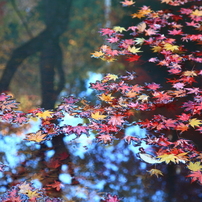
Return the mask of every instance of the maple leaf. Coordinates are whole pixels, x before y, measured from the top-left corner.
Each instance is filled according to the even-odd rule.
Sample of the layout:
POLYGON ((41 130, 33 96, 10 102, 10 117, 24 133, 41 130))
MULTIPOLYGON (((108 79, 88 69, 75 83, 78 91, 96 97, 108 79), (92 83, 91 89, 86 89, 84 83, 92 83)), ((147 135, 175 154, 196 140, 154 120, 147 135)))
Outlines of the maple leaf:
POLYGON ((199 161, 194 163, 192 162, 190 162, 188 166, 187 166, 189 170, 193 171, 197 171, 202 169, 202 166, 200 162, 199 161))
POLYGON ((155 46, 152 48, 153 52, 161 52, 162 48, 161 46, 155 46))
POLYGON ((140 139, 132 136, 125 136, 124 139, 129 145, 131 142, 131 141, 140 142, 140 139))
POLYGON ((35 142, 39 143, 45 140, 45 138, 47 135, 48 134, 43 134, 41 130, 40 130, 35 133, 31 133, 27 134, 25 140, 31 141, 35 141, 35 142))
POLYGON ((130 87, 127 85, 123 85, 125 84, 121 85, 120 86, 118 89, 119 90, 123 91, 121 92, 124 93, 129 90, 130 90, 130 87))
POLYGON ((93 55, 90 57, 99 58, 105 54, 101 51, 95 51, 94 53, 90 53, 93 55))
POLYGON ((153 93, 154 98, 158 98, 157 99, 158 102, 167 103, 171 101, 172 101, 172 96, 168 95, 169 94, 163 91, 161 91, 159 92, 157 91, 153 93))
POLYGON ((26 114, 20 113, 15 114, 18 115, 14 118, 13 123, 21 124, 26 123, 27 123, 28 119, 25 115, 26 114))
POLYGON ((36 179, 40 181, 44 180, 45 175, 44 177, 43 174, 44 173, 34 173, 31 178, 31 180, 36 180, 36 179))
POLYGON ((47 164, 48 167, 50 168, 54 168, 54 169, 58 168, 61 164, 60 160, 56 158, 51 158, 51 159, 47 164))
POLYGON ((1 93, 0 96, 0 101, 5 101, 10 98, 12 97, 4 93, 1 93))
POLYGON ((145 15, 145 14, 140 11, 137 13, 131 14, 132 18, 139 18, 139 19, 146 16, 145 15))
POLYGON ((111 96, 111 94, 104 95, 106 94, 101 94, 101 96, 99 96, 100 99, 106 102, 110 102, 113 101, 114 97, 111 96))
MULTIPOLYGON (((130 91, 125 94, 125 95, 130 98, 133 98, 137 96, 138 94, 139 93, 132 91, 130 91)), ((130 102, 130 104, 131 104, 131 103, 130 102)))
POLYGON ((118 196, 115 195, 113 196, 109 194, 108 193, 106 198, 105 196, 105 200, 102 202, 118 202, 122 200, 118 199, 118 196))
POLYGON ((132 86, 132 89, 130 90, 137 92, 138 93, 143 90, 145 89, 143 87, 138 85, 137 83, 136 85, 132 86))
POLYGON ((11 111, 15 108, 19 108, 18 107, 17 105, 20 103, 18 103, 14 100, 5 100, 7 101, 2 101, 4 102, 0 103, 0 107, 2 111, 11 111))
POLYGON ((141 45, 144 43, 145 39, 143 38, 137 38, 133 41, 137 42, 135 43, 141 45))
POLYGON ((190 125, 186 124, 181 123, 176 126, 176 130, 180 130, 181 132, 181 133, 188 130, 189 126, 190 125))
POLYGON ((202 173, 198 170, 199 171, 190 172, 192 173, 187 176, 188 177, 192 177, 191 183, 198 180, 200 183, 201 185, 202 183, 202 173))
POLYGON ((191 125, 194 129, 196 125, 197 127, 202 124, 202 120, 199 120, 195 118, 189 120, 189 125, 191 125))
POLYGON ((146 87, 150 89, 156 91, 159 87, 160 89, 160 84, 157 84, 153 82, 154 83, 149 84, 148 83, 146 87))
MULTIPOLYGON (((117 54, 118 56, 119 51, 114 49, 113 51, 111 48, 109 48, 105 51, 106 53, 107 54, 112 57, 116 56, 117 54)), ((105 56, 106 60, 107 58, 107 56, 105 56)), ((102 58, 103 60, 104 58, 104 57, 102 58)), ((110 58, 110 57, 109 56, 109 58, 110 58)))
POLYGON ((27 184, 26 180, 23 184, 19 185, 19 190, 20 188, 19 193, 26 194, 29 192, 27 191, 32 189, 32 188, 28 182, 27 184))
POLYGON ((181 29, 177 30, 175 29, 173 30, 169 30, 169 34, 172 35, 179 35, 183 34, 182 30, 181 29))
POLYGON ((148 171, 146 172, 149 172, 151 176, 154 175, 156 175, 157 179, 159 176, 160 175, 164 176, 163 175, 163 173, 158 169, 151 169, 148 171))
POLYGON ((142 56, 137 55, 133 55, 129 57, 125 60, 127 61, 132 62, 139 60, 139 58, 142 56))
POLYGON ((92 113, 91 116, 93 119, 98 120, 102 120, 108 116, 100 114, 99 110, 98 112, 92 113))
POLYGON ((107 41, 111 43, 116 43, 120 40, 119 39, 118 37, 110 37, 112 38, 108 38, 107 41))
POLYGON ((165 49, 167 50, 176 51, 174 50, 179 50, 179 46, 168 43, 165 43, 164 46, 165 49))
POLYGON ((52 184, 45 185, 53 188, 54 188, 58 191, 62 188, 60 187, 64 187, 64 186, 61 182, 57 181, 54 180, 54 183, 52 184))
POLYGON ((165 160, 166 164, 167 164, 171 162, 176 163, 177 158, 178 157, 173 154, 164 154, 156 157, 161 159, 159 160, 162 162, 164 162, 165 160))
POLYGON ((136 100, 141 100, 143 102, 148 102, 148 100, 149 96, 143 94, 143 95, 138 96, 138 99, 136 100))
POLYGON ((46 119, 52 116, 53 112, 52 112, 48 110, 47 110, 43 112, 40 112, 36 114, 39 118, 46 119))
POLYGON ((184 71, 183 74, 185 76, 194 77, 192 76, 197 76, 196 72, 194 71, 184 71))
POLYGON ((176 121, 171 119, 168 119, 164 121, 165 127, 169 129, 170 127, 175 128, 176 126, 176 121))
POLYGON ((90 83, 90 88, 97 90, 105 90, 105 88, 101 82, 96 81, 96 83, 90 83))
POLYGON ((108 124, 117 125, 123 125, 121 124, 126 121, 123 120, 124 116, 118 115, 114 115, 116 116, 111 116, 108 122, 108 124))
POLYGON ((103 34, 101 35, 108 35, 111 36, 114 32, 115 34, 115 31, 109 28, 101 28, 101 31, 99 31, 103 34))
POLYGON ((121 32, 126 31, 126 29, 124 27, 116 26, 112 29, 116 32, 118 32, 123 33, 121 32))
POLYGON ((12 112, 11 113, 7 113, 2 115, 1 118, 3 120, 8 121, 12 121, 15 116, 12 112))
POLYGON ((114 62, 116 59, 110 56, 103 56, 105 57, 101 58, 103 61, 112 62, 114 62))
POLYGON ((145 30, 145 35, 147 36, 156 35, 157 33, 154 29, 148 28, 150 29, 145 30))
POLYGON ((134 0, 126 0, 119 3, 122 3, 122 6, 130 6, 136 3, 132 1, 134 0))
POLYGON ((103 141, 105 144, 112 141, 113 137, 111 135, 107 134, 102 134, 97 137, 99 140, 99 141, 103 141))
POLYGON ((177 89, 181 89, 184 88, 185 84, 181 82, 176 82, 178 83, 173 84, 173 87, 177 89))
POLYGON ((180 163, 187 163, 185 162, 189 160, 188 159, 186 155, 188 154, 185 152, 182 153, 180 153, 176 155, 177 159, 176 158, 176 163, 182 162, 180 163))
POLYGON ((5 202, 22 202, 22 200, 20 196, 18 196, 17 191, 16 189, 12 189, 14 190, 10 191, 8 197, 7 195, 8 198, 2 201, 5 202))
POLYGON ((197 9, 195 10, 190 14, 197 16, 202 16, 202 9, 201 11, 197 9))
POLYGON ((81 124, 76 125, 78 126, 72 127, 72 132, 76 134, 78 136, 80 136, 82 133, 87 134, 88 134, 88 127, 86 126, 84 126, 81 124))
POLYGON ((168 4, 174 0, 161 0, 161 3, 167 3, 168 4))
POLYGON ((38 190, 32 191, 33 190, 28 190, 26 194, 30 199, 36 198, 40 197, 39 196, 38 190))
POLYGON ((107 78, 109 80, 114 80, 114 82, 117 78, 118 80, 118 76, 114 74, 108 74, 104 77, 107 78))
POLYGON ((138 53, 139 52, 143 52, 139 50, 141 49, 140 48, 136 48, 134 45, 133 47, 129 47, 128 50, 130 52, 134 54, 138 53))

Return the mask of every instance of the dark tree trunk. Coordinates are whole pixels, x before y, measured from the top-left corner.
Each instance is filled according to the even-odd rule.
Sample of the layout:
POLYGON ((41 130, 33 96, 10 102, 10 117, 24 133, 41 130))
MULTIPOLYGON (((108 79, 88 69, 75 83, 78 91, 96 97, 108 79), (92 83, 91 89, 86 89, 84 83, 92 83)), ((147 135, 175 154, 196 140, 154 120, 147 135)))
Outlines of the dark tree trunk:
MULTIPOLYGON (((46 0, 42 3, 44 3, 45 16, 45 20, 46 28, 37 36, 31 39, 27 42, 14 50, 6 66, 2 76, 0 80, 0 92, 4 92, 9 90, 9 86, 12 80, 14 75, 18 68, 23 62, 26 58, 40 51, 40 66, 41 88, 41 94, 42 100, 41 107, 45 109, 53 109, 57 99, 65 84, 65 79, 62 64, 63 57, 61 48, 59 42, 60 37, 67 29, 72 0, 46 0), (58 76, 58 81, 56 81, 56 73, 58 76)), ((63 135, 61 135, 56 137, 52 139, 53 148, 55 152, 55 156, 63 152, 70 154, 63 141, 63 135)), ((38 166, 45 168, 44 163, 44 153, 46 149, 46 145, 42 145, 39 153, 41 158, 38 166)), ((61 166, 54 170, 52 181, 53 184, 55 180, 59 181, 59 177, 61 166)), ((66 163, 71 171, 71 174, 73 178, 73 175, 71 163, 71 156, 66 163)), ((55 196, 60 197, 62 193, 59 190, 55 196)))

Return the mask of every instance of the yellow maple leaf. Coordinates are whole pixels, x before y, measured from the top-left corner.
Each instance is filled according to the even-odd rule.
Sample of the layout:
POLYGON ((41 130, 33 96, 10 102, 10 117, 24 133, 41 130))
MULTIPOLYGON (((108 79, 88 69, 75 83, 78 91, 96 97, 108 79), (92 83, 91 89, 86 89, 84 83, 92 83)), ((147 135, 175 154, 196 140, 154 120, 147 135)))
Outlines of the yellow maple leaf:
POLYGON ((109 62, 114 62, 116 59, 114 57, 108 56, 104 55, 106 56, 100 58, 101 60, 109 62))
POLYGON ((106 78, 109 80, 114 80, 114 82, 117 78, 118 80, 118 76, 114 74, 107 74, 106 78))
POLYGON ((176 155, 177 159, 176 158, 176 163, 182 162, 180 163, 187 163, 185 162, 189 160, 188 159, 186 155, 188 154, 185 152, 182 153, 180 153, 176 155))
POLYGON ((136 48, 134 45, 133 47, 129 47, 128 50, 130 52, 134 54, 139 52, 143 52, 139 50, 141 49, 140 48, 136 48))
POLYGON ((194 71, 184 71, 183 74, 184 76, 188 76, 192 77, 197 76, 196 72, 194 71))
POLYGON ((45 138, 47 134, 43 134, 41 130, 40 130, 35 133, 31 133, 27 134, 25 139, 29 141, 34 141, 38 143, 46 139, 43 138, 45 138))
POLYGON ((45 110, 47 111, 37 113, 36 115, 40 118, 45 119, 51 117, 53 112, 52 112, 48 110, 45 110))
POLYGON ((189 125, 190 125, 194 128, 196 125, 197 127, 202 124, 202 120, 199 120, 195 118, 189 120, 189 125))
POLYGON ((145 39, 143 38, 137 38, 133 41, 137 42, 135 43, 141 45, 144 43, 145 39))
POLYGON ((168 43, 165 43, 164 46, 165 49, 168 50, 174 51, 179 49, 179 46, 168 43))
POLYGON ((34 191, 28 190, 26 194, 30 199, 34 198, 38 198, 39 196, 38 190, 34 191))
POLYGON ((202 10, 199 10, 198 9, 194 10, 191 14, 197 16, 202 16, 202 10))
POLYGON ((98 58, 104 55, 105 54, 101 51, 95 51, 94 53, 90 53, 93 55, 90 57, 98 58))
POLYGON ((108 95, 102 94, 103 95, 99 96, 101 100, 105 101, 106 102, 110 102, 115 98, 110 95, 112 94, 106 94, 108 95))
POLYGON ((165 160, 166 164, 167 164, 171 162, 176 163, 176 161, 177 157, 173 154, 164 154, 156 157, 161 159, 159 160, 162 162, 164 162, 165 160))
POLYGON ((127 31, 126 30, 124 27, 116 26, 113 28, 114 31, 122 33, 123 31, 127 31))
POLYGON ((171 0, 161 0, 161 3, 167 3, 167 4, 173 1, 171 0))
POLYGON ((43 173, 36 173, 31 176, 31 180, 37 180, 42 181, 44 178, 43 173))
POLYGON ((154 175, 156 175, 157 179, 159 176, 160 175, 164 176, 163 175, 163 173, 158 169, 151 169, 148 171, 146 172, 149 172, 151 176, 154 175))
POLYGON ((153 52, 160 52, 162 49, 163 48, 159 46, 155 46, 153 47, 152 48, 153 52))
POLYGON ((188 169, 192 171, 197 171, 202 169, 202 166, 199 161, 194 163, 192 162, 190 162, 188 166, 187 164, 188 169))
POLYGON ((148 102, 148 100, 149 96, 145 95, 141 95, 137 97, 139 98, 136 100, 141 100, 143 102, 148 102))
POLYGON ((102 120, 106 117, 108 116, 100 114, 99 110, 98 112, 92 113, 91 116, 92 118, 98 120, 102 120))
POLYGON ((143 9, 138 12, 140 12, 146 15, 152 12, 153 11, 149 8, 145 9, 143 9))
POLYGON ((139 19, 146 16, 144 15, 146 14, 144 14, 140 12, 132 14, 131 13, 132 18, 139 18, 139 19))

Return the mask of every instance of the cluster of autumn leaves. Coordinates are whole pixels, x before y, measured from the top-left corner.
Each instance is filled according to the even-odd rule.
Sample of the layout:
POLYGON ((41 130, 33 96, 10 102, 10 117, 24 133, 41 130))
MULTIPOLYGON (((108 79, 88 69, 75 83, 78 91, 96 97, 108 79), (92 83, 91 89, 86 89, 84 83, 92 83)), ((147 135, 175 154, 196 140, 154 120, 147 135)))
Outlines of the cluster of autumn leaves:
MULTIPOLYGON (((9 122, 13 124, 25 124, 31 119, 41 119, 41 129, 34 133, 30 133, 26 135, 25 140, 41 143, 54 137, 61 134, 69 135, 74 134, 78 137, 84 134, 88 135, 93 133, 98 141, 105 143, 109 143, 118 137, 120 131, 129 126, 139 125, 141 127, 154 132, 156 136, 139 137, 125 136, 123 139, 127 142, 138 146, 142 141, 151 146, 155 145, 157 149, 153 153, 152 155, 145 152, 139 153, 140 158, 144 161, 151 164, 166 163, 184 164, 188 168, 190 172, 187 177, 190 177, 192 182, 196 181, 202 184, 201 162, 202 156, 200 152, 194 146, 191 141, 180 138, 175 141, 171 141, 162 134, 166 131, 176 131, 181 136, 185 132, 193 131, 202 134, 202 120, 200 119, 202 107, 202 92, 200 88, 196 87, 196 83, 201 80, 202 70, 193 67, 184 69, 184 63, 188 61, 196 63, 202 63, 201 52, 198 50, 191 51, 186 47, 186 43, 197 44, 201 44, 202 38, 202 34, 198 33, 201 29, 202 13, 202 7, 194 5, 190 8, 185 8, 181 7, 178 14, 174 14, 168 10, 153 11, 150 7, 144 6, 137 12, 132 14, 132 18, 144 18, 144 20, 136 26, 132 26, 127 28, 117 26, 113 28, 103 28, 100 32, 106 39, 109 44, 101 46, 99 51, 92 52, 92 57, 101 59, 108 62, 113 62, 120 56, 127 56, 126 61, 133 62, 139 60, 142 47, 149 46, 152 52, 156 53, 158 57, 152 57, 148 61, 167 68, 168 73, 174 77, 167 81, 170 85, 170 89, 163 89, 158 83, 145 83, 145 85, 134 84, 137 76, 134 72, 129 72, 125 75, 120 75, 108 74, 101 80, 91 84, 91 88, 97 91, 98 104, 94 105, 84 99, 74 98, 73 96, 65 97, 60 105, 54 110, 47 110, 39 109, 33 110, 27 113, 16 111, 18 103, 8 95, 4 94, 0 95, 1 120, 5 122, 9 122), (84 119, 85 123, 74 126, 66 124, 62 126, 55 124, 58 119, 63 119, 66 114, 84 119), (163 107, 169 109, 175 101, 180 102, 180 113, 175 115, 175 117, 164 114, 155 114, 159 107, 163 107), (142 113, 154 112, 152 117, 144 120, 135 120, 134 117, 138 111, 142 113), (183 31, 185 26, 195 30, 196 33, 188 34, 183 31), (131 39, 124 39, 124 33, 130 33, 131 39), (162 35, 161 30, 167 28, 167 32, 162 35), (182 24, 183 19, 186 19, 185 25, 182 24)), ((22 193, 24 190, 29 198, 33 195, 38 195, 31 189, 29 184, 23 183, 18 188, 22 193)), ((162 0, 162 3, 167 3, 174 6, 185 4, 188 0, 162 0)), ((152 175, 164 175, 156 167, 148 171, 152 175)), ((121 2, 124 6, 133 6, 135 2, 126 0, 121 2)), ((12 194, 16 195, 14 189, 12 194)))

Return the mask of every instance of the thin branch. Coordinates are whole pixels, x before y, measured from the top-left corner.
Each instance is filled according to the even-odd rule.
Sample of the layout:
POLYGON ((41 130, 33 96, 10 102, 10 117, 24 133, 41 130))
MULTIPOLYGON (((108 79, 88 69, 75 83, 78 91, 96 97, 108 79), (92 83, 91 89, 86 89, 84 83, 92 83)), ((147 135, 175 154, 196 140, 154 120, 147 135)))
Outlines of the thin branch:
POLYGON ((20 19, 22 23, 22 24, 27 32, 31 40, 32 37, 33 38, 32 32, 30 30, 27 24, 23 18, 22 14, 21 13, 17 7, 15 0, 9 0, 11 1, 11 5, 12 5, 16 13, 20 19))

